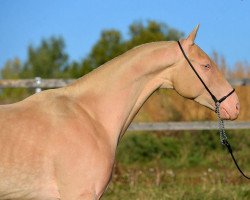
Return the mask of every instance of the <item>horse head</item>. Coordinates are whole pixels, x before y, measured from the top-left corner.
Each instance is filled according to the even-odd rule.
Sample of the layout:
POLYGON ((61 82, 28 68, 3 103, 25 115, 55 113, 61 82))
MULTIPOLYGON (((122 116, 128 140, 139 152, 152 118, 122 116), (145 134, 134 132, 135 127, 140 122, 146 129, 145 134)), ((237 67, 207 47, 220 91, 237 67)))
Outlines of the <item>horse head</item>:
MULTIPOLYGON (((220 99, 228 94, 233 90, 231 86, 223 76, 215 62, 211 60, 209 56, 198 46, 194 43, 199 27, 198 25, 189 35, 186 39, 180 40, 180 54, 178 62, 176 63, 174 77, 174 89, 182 96, 187 98, 192 99, 201 104, 213 110, 216 108, 214 99, 212 98, 213 94, 216 98, 216 99, 220 99), (182 54, 181 49, 182 48, 184 52, 182 54), (203 80, 201 81, 198 76, 203 80)), ((237 96, 235 92, 234 92, 226 98, 220 105, 220 111, 222 119, 228 119, 233 120, 237 118, 239 113, 240 107, 239 101, 237 96)))

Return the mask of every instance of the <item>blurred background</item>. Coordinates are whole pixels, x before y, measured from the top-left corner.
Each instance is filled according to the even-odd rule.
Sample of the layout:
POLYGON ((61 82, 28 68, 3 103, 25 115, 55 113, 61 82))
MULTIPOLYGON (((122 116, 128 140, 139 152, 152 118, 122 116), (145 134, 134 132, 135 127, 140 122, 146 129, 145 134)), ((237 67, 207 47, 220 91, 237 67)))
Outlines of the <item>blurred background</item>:
MULTIPOLYGON (((246 0, 222 1, 213 0, 209 1, 171 1, 157 0, 153 1, 131 0, 119 1, 109 0, 103 1, 93 0, 89 1, 43 0, 34 1, 30 0, 0 0, 0 73, 1 79, 30 79, 35 77, 72 79, 81 77, 109 60, 138 45, 149 42, 165 40, 176 40, 187 35, 199 23, 200 27, 196 42, 218 65, 227 79, 250 79, 250 57, 249 53, 250 45, 249 39, 250 31, 249 21, 250 17, 250 2, 246 0)), ((102 199, 250 199, 250 183, 242 178, 237 171, 225 149, 221 146, 217 131, 194 131, 128 132, 119 144, 112 182, 102 199)), ((211 111, 189 100, 184 99, 173 91, 165 90, 159 90, 148 100, 135 118, 134 122, 196 121, 216 120, 216 115, 211 111)), ((250 130, 228 130, 230 140, 235 151, 236 156, 243 169, 250 174, 250 130)), ((2 88, 0 92, 0 104, 12 103, 21 100, 34 93, 34 89, 26 88, 2 88)), ((241 107, 241 112, 237 121, 250 121, 250 86, 236 86, 236 91, 240 99, 241 107)))

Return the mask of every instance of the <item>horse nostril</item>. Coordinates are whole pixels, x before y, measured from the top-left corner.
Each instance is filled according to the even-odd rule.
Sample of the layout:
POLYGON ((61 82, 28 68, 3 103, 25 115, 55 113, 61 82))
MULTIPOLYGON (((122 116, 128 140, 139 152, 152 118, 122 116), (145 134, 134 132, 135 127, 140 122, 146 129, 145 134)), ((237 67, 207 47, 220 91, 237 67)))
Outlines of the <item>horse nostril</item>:
POLYGON ((236 105, 236 110, 239 111, 240 109, 240 104, 238 102, 236 105))

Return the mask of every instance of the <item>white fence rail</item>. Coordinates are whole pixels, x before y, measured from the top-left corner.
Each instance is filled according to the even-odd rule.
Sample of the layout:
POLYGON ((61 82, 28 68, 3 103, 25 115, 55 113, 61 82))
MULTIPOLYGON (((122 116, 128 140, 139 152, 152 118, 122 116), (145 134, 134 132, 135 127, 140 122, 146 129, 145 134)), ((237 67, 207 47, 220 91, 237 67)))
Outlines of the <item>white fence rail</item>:
MULTIPOLYGON (((133 123, 129 126, 128 130, 131 131, 180 131, 187 130, 191 131, 196 130, 217 130, 218 128, 218 122, 214 121, 194 121, 192 122, 161 122, 155 123, 157 122, 151 123, 133 123)), ((225 121, 225 128, 228 129, 232 130, 239 129, 250 129, 250 122, 245 122, 229 121, 225 121)))

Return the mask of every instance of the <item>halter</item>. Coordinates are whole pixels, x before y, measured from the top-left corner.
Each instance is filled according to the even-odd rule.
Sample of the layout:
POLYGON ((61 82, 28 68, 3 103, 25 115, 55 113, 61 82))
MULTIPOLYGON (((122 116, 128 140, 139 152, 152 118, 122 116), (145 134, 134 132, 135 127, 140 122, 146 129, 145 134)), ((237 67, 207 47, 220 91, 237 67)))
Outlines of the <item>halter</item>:
POLYGON ((237 168, 240 172, 245 178, 250 179, 250 177, 246 176, 242 171, 238 165, 238 164, 233 154, 232 149, 227 139, 227 138, 224 126, 224 121, 221 119, 220 114, 220 104, 225 100, 231 95, 235 92, 235 88, 231 91, 229 93, 218 100, 215 96, 209 89, 196 70, 188 58, 186 54, 179 41, 177 41, 179 46, 181 50, 183 55, 190 66, 205 88, 212 98, 215 103, 216 108, 215 111, 217 113, 218 119, 219 130, 221 143, 226 146, 237 168))

